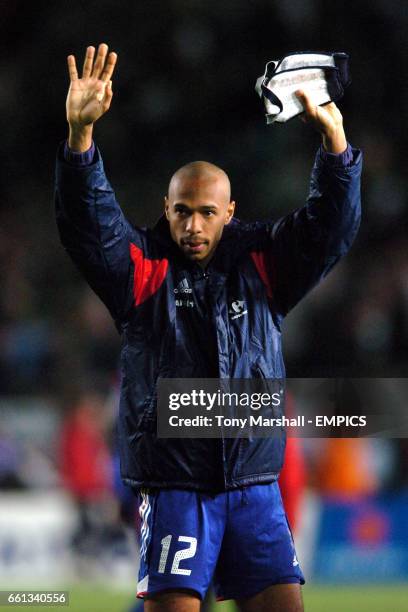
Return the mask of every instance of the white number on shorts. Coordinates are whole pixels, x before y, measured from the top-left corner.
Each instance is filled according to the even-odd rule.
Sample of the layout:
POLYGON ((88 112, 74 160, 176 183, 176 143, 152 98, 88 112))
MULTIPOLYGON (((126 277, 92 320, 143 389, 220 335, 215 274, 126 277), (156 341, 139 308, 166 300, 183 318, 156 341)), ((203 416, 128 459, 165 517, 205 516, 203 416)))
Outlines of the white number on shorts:
POLYGON ((161 540, 162 549, 160 557, 158 572, 160 573, 164 573, 170 546, 172 538, 172 535, 168 535, 161 540))
POLYGON ((191 575, 191 569, 183 569, 179 568, 179 564, 181 560, 193 557, 195 555, 197 546, 197 539, 193 537, 183 536, 179 536, 178 541, 181 542, 187 542, 190 544, 189 548, 178 551, 175 554, 171 570, 171 574, 187 575, 191 575))
MULTIPOLYGON (((186 536, 178 536, 178 542, 185 542, 190 544, 188 548, 176 552, 173 561, 171 569, 171 574, 186 575, 191 575, 191 569, 187 569, 179 568, 180 561, 184 559, 191 558, 195 555, 197 547, 197 538, 186 536)), ((159 562, 158 573, 164 573, 172 537, 173 536, 169 534, 161 540, 162 549, 159 562)))

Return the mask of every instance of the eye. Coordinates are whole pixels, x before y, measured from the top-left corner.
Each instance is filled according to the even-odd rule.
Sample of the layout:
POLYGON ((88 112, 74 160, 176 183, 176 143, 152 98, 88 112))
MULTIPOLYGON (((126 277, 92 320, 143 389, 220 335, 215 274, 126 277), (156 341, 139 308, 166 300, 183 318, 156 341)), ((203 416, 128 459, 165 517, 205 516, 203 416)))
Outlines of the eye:
POLYGON ((215 213, 214 211, 210 210, 206 210, 203 212, 204 216, 209 217, 214 215, 215 213))
POLYGON ((182 207, 175 209, 175 213, 179 216, 184 216, 189 212, 184 208, 180 208, 182 207))

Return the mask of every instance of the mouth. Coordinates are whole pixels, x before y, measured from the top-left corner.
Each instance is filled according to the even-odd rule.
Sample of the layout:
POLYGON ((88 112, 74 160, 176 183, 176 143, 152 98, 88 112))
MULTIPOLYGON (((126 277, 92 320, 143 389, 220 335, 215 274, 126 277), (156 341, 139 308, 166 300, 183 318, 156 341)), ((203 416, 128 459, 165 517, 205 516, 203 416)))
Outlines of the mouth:
POLYGON ((193 254, 199 253, 203 251, 206 247, 208 243, 205 241, 183 240, 182 241, 182 245, 184 249, 193 254))

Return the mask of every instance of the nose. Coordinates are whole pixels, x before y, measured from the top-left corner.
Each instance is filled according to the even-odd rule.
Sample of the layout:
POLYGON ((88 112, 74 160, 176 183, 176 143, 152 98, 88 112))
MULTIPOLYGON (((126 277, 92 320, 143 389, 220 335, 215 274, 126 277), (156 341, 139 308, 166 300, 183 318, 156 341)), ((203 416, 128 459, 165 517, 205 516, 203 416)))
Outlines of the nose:
POLYGON ((188 218, 186 224, 186 231, 190 234, 194 235, 195 234, 201 233, 202 230, 201 225, 200 215, 197 213, 192 213, 188 218))

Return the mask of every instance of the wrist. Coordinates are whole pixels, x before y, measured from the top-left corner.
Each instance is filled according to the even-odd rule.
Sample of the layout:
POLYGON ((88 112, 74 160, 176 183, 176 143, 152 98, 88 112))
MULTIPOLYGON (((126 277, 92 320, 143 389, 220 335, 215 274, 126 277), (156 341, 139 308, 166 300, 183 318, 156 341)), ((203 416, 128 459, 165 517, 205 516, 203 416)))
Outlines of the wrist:
POLYGON ((78 126, 78 125, 69 124, 69 130, 68 145, 70 149, 76 152, 82 153, 90 149, 92 145, 93 125, 78 126))
POLYGON ((342 126, 328 133, 322 133, 322 139, 323 147, 326 152, 336 154, 341 154, 346 150, 347 146, 347 142, 344 130, 342 126))

